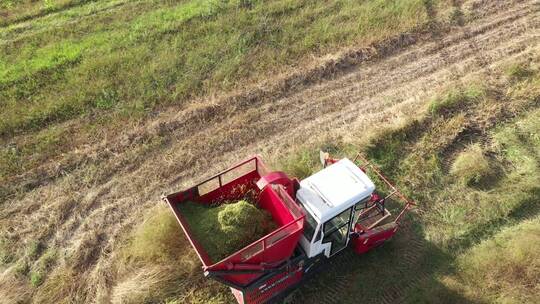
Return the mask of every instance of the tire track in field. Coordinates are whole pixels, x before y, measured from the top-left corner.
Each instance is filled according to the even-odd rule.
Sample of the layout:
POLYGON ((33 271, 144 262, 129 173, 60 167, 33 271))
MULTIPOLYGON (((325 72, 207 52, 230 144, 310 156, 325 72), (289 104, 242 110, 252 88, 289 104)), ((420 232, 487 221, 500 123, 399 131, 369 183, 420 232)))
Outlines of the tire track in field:
MULTIPOLYGON (((317 280, 315 283, 311 281, 306 282, 306 286, 301 286, 300 295, 308 295, 301 299, 298 296, 295 303, 314 303, 327 304, 350 303, 349 291, 352 287, 352 282, 357 282, 359 285, 364 283, 354 277, 361 272, 371 271, 369 269, 364 269, 361 264, 357 264, 367 257, 355 254, 349 247, 332 260, 328 261, 329 265, 325 265, 324 271, 327 272, 319 277, 310 279, 317 280), (304 289, 309 289, 313 283, 325 287, 314 292, 304 291, 304 289)), ((382 303, 386 304, 399 303, 406 295, 409 289, 430 278, 431 273, 421 268, 418 272, 416 265, 420 264, 426 253, 426 246, 423 239, 412 230, 412 222, 406 218, 395 237, 400 239, 392 242, 406 243, 406 246, 399 246, 399 263, 402 265, 388 265, 388 267, 396 268, 393 272, 393 276, 401 276, 407 279, 406 283, 401 283, 392 285, 384 281, 377 284, 384 291, 375 295, 366 296, 362 300, 363 303, 382 303), (408 265, 404 269, 403 265, 408 265)), ((382 279, 375 273, 372 279, 377 281, 382 279)))
POLYGON ((402 259, 404 264, 409 265, 409 269, 412 269, 412 271, 403 270, 400 274, 407 279, 405 283, 394 284, 387 288, 383 289, 384 291, 381 295, 381 303, 386 304, 401 303, 406 296, 408 291, 421 283, 430 279, 432 275, 430 271, 424 268, 415 266, 422 263, 427 254, 427 250, 425 241, 421 235, 418 235, 413 232, 412 222, 409 220, 404 223, 399 232, 403 234, 407 244, 400 247, 400 259, 402 259))

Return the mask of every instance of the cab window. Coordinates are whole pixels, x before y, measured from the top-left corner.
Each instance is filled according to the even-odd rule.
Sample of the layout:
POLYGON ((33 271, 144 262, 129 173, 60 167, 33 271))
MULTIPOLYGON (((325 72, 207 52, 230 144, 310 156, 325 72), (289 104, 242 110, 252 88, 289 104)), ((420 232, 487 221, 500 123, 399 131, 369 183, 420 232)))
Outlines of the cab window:
POLYGON ((304 235, 308 241, 312 242, 311 241, 316 230, 318 224, 312 215, 304 207, 305 214, 306 214, 305 218, 304 231, 304 235))
POLYGON ((324 224, 324 232, 325 236, 326 236, 343 227, 348 225, 350 220, 351 212, 351 208, 349 208, 333 218, 324 224))
POLYGON ((352 214, 352 207, 351 207, 333 218, 324 224, 324 234, 323 243, 331 243, 330 255, 333 255, 341 250, 346 247, 348 240, 349 236, 350 222, 350 218, 352 214))

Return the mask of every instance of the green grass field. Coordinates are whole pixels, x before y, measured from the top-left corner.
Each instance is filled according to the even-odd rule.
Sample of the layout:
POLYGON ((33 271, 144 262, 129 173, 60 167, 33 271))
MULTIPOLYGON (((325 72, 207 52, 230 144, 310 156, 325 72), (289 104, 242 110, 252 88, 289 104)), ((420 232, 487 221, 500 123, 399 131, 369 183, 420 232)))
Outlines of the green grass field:
MULTIPOLYGON (((421 32, 436 23, 450 22, 453 1, 423 0, 306 1, 204 0, 1 0, 0 5, 0 208, 10 207, 30 193, 55 202, 62 211, 49 215, 62 225, 46 226, 50 235, 60 226, 88 231, 71 211, 91 212, 95 206, 72 207, 85 201, 52 200, 81 190, 71 185, 92 184, 90 196, 104 194, 106 202, 119 199, 122 190, 107 188, 116 171, 110 177, 91 154, 83 163, 62 159, 69 166, 84 168, 85 181, 78 183, 59 177, 71 172, 40 172, 42 164, 53 165, 68 153, 112 139, 136 123, 149 123, 163 111, 185 109, 190 103, 244 90, 297 70, 307 69, 322 57, 347 48, 368 47, 405 32, 421 32), (40 193, 40 185, 24 179, 29 171, 45 184, 61 180, 54 194, 40 193), (93 185, 98 175, 103 185, 93 185)), ((271 160, 275 167, 301 178, 319 170, 318 149, 323 147, 338 156, 350 156, 360 150, 420 205, 407 219, 400 235, 392 241, 362 257, 339 255, 332 269, 305 283, 295 294, 295 303, 318 303, 321 289, 343 288, 339 282, 349 282, 340 300, 344 303, 378 303, 398 282, 404 303, 540 303, 540 268, 539 249, 540 209, 540 56, 527 61, 514 61, 492 77, 458 84, 424 102, 427 107, 398 127, 384 128, 343 141, 287 148, 293 156, 271 160)), ((0 297, 5 286, 13 288, 23 303, 79 303, 89 299, 98 288, 88 282, 109 286, 105 298, 114 303, 231 303, 230 290, 202 276, 199 261, 186 240, 178 237, 180 229, 170 210, 161 205, 147 210, 145 216, 115 230, 118 242, 104 250, 99 236, 69 238, 76 248, 63 248, 62 242, 54 245, 10 231, 11 220, 31 221, 32 210, 0 217, 0 258, 0 297), (110 263, 91 270, 114 273, 108 276, 87 271, 85 263, 101 255, 110 263)), ((125 152, 126 170, 146 156, 146 151, 161 149, 166 135, 152 134, 125 152)), ((32 237, 42 234, 22 229, 32 237)))
POLYGON ((396 33, 413 30, 426 22, 424 2, 420 0, 408 0, 392 1, 390 6, 384 1, 366 1, 359 5, 352 1, 319 2, 315 1, 274 1, 267 3, 260 1, 126 1, 51 1, 46 2, 8 1, 1 12, 8 15, 0 29, 0 82, 2 105, 0 117, 0 135, 6 136, 43 128, 55 123, 81 116, 107 113, 112 116, 142 114, 162 104, 180 104, 190 98, 242 87, 248 83, 266 78, 267 73, 283 72, 289 66, 297 66, 307 54, 322 53, 357 42, 367 43, 380 40, 396 33), (31 16, 44 14, 41 18, 34 20, 31 16))
MULTIPOLYGON (((97 141, 105 134, 116 134, 127 123, 143 120, 169 105, 183 106, 187 101, 241 89, 268 79, 267 75, 276 75, 307 65, 314 55, 321 56, 351 45, 368 45, 400 33, 420 29, 428 23, 426 6, 437 7, 438 1, 410 0, 372 0, 359 3, 352 1, 217 1, 210 0, 178 1, 136 1, 124 0, 80 1, 57 0, 44 1, 6 0, 0 7, 0 70, 0 139, 3 144, 0 151, 0 178, 8 178, 29 170, 46 160, 55 158, 79 144, 97 141)), ((1 192, 12 193, 18 190, 6 185, 1 192)))

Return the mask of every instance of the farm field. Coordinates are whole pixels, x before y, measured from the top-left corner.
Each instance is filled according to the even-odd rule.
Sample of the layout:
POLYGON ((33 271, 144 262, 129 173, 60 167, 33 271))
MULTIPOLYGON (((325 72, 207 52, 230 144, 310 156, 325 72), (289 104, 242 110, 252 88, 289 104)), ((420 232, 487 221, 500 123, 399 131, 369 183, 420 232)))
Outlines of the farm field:
POLYGON ((328 271, 306 282, 290 298, 293 303, 408 303, 534 303, 540 301, 540 245, 540 3, 536 1, 431 1, 427 0, 363 1, 98 1, 54 0, 41 2, 12 0, 0 3, 0 303, 233 303, 229 290, 203 277, 199 262, 171 214, 160 201, 161 194, 180 190, 250 155, 259 153, 275 167, 301 178, 318 169, 318 148, 324 148, 344 157, 361 150, 420 204, 391 242, 362 257, 346 251, 338 256, 328 271))

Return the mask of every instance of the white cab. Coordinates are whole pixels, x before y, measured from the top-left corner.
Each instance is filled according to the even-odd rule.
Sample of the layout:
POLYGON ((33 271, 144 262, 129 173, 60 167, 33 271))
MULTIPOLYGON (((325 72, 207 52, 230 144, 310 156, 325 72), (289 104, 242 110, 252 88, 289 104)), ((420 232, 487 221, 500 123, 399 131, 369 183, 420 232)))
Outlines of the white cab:
MULTIPOLYGON (((345 158, 331 165, 300 182, 300 188, 297 192, 297 199, 308 212, 304 236, 300 240, 309 257, 315 256, 324 250, 326 256, 333 254, 345 247, 348 242, 348 235, 353 226, 351 213, 344 213, 344 211, 351 210, 351 207, 371 196, 376 187, 365 173, 349 160, 345 158), (328 234, 332 232, 330 227, 337 227, 341 220, 347 227, 347 235, 342 234, 347 240, 336 244, 328 234), (345 218, 350 214, 348 224, 345 218), (328 221, 330 225, 323 225, 328 221), (339 214, 341 218, 336 218, 339 214), (331 251, 331 246, 335 247, 331 251)), ((340 230, 345 232, 345 226, 340 230)))

